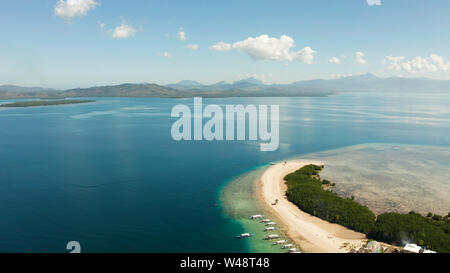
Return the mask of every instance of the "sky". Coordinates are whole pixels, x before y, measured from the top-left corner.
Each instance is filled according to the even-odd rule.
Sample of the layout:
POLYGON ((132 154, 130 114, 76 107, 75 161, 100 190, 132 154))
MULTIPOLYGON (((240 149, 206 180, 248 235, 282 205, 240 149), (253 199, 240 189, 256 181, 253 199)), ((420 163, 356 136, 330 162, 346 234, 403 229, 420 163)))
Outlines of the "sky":
POLYGON ((208 84, 224 81, 232 82, 253 76, 267 83, 283 83, 320 78, 326 79, 368 73, 372 73, 381 77, 399 76, 404 77, 427 77, 435 79, 450 79, 450 0, 336 0, 294 1, 238 0, 219 1, 213 0, 172 1, 140 0, 127 1, 111 0, 0 0, 0 84, 49 87, 61 89, 92 86, 150 82, 160 84, 174 83, 183 80, 193 80, 208 84))

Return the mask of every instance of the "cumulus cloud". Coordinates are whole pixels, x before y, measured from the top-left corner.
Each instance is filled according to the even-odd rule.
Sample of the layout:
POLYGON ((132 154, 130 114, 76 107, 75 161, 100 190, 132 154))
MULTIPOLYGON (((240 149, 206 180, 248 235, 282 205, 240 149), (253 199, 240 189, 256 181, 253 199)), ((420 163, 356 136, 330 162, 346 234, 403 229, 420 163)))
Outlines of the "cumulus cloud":
POLYGON ((340 59, 336 57, 333 57, 327 61, 329 61, 329 63, 336 64, 341 64, 341 60, 340 59))
POLYGON ((185 46, 187 48, 196 51, 194 50, 198 50, 199 46, 196 44, 189 44, 185 46))
POLYGON ((366 65, 367 63, 367 61, 362 57, 364 57, 364 53, 359 51, 355 53, 355 62, 358 64, 362 65, 366 65))
POLYGON ((374 5, 378 6, 381 5, 381 0, 367 0, 367 4, 370 6, 374 6, 374 5))
POLYGON ((178 39, 182 41, 184 41, 188 38, 186 38, 186 33, 183 31, 179 31, 178 34, 178 39))
POLYGON ((218 42, 218 43, 210 47, 209 46, 209 50, 220 51, 228 51, 232 49, 232 48, 231 44, 230 44, 223 42, 218 42))
POLYGON ((73 17, 79 17, 87 15, 88 11, 96 8, 96 7, 101 4, 93 0, 59 0, 54 7, 54 14, 69 23, 73 17))
POLYGON ((251 37, 242 41, 236 42, 231 46, 234 48, 249 55, 254 60, 263 60, 286 61, 298 60, 307 64, 312 64, 313 62, 315 51, 310 47, 305 47, 299 51, 292 51, 295 46, 294 40, 290 36, 283 35, 279 38, 273 38, 266 35, 262 35, 255 38, 251 37))
POLYGON ((159 54, 159 55, 163 57, 170 58, 173 56, 168 52, 166 51, 159 54))
POLYGON ((382 63, 388 66, 388 70, 400 71, 404 71, 412 73, 424 73, 444 71, 450 71, 450 62, 446 63, 443 57, 436 54, 431 54, 429 58, 418 56, 410 60, 406 60, 406 58, 402 56, 386 56, 382 63))
POLYGON ((132 37, 136 35, 137 30, 130 25, 125 22, 122 22, 122 24, 116 27, 112 32, 112 37, 116 39, 122 39, 132 37))
POLYGON ((310 47, 306 47, 304 48, 298 52, 297 53, 296 59, 303 62, 307 64, 313 64, 314 56, 313 54, 318 53, 315 51, 310 47))

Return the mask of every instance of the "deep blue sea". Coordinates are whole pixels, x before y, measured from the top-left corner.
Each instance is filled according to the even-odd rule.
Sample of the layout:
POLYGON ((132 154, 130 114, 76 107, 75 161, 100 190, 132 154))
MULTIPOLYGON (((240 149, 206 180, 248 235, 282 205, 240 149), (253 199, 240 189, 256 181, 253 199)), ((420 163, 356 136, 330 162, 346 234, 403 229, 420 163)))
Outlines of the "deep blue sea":
POLYGON ((259 143, 243 141, 214 142, 200 141, 174 141, 171 136, 171 126, 176 119, 170 117, 171 107, 180 103, 192 105, 193 99, 115 98, 96 98, 96 103, 45 107, 0 109, 0 252, 66 252, 67 241, 80 241, 83 252, 248 252, 247 242, 233 239, 241 230, 239 223, 229 218, 223 213, 219 200, 220 191, 226 182, 250 169, 275 161, 298 155, 365 143, 393 143, 450 146, 450 95, 438 94, 375 94, 355 93, 325 97, 303 98, 244 98, 204 99, 203 104, 280 104, 280 148, 274 152, 261 152, 259 143))

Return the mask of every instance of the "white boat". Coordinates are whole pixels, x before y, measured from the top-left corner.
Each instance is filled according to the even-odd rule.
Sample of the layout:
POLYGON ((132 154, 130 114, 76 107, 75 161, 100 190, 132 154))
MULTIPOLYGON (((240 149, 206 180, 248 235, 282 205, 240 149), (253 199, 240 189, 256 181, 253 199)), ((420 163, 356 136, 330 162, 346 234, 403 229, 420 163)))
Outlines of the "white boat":
POLYGON ((260 222, 264 223, 268 223, 272 221, 269 219, 265 219, 260 222))
POLYGON ((240 239, 247 238, 252 236, 252 234, 248 233, 243 233, 243 234, 236 236, 236 237, 240 239))
POLYGON ((297 248, 291 248, 290 250, 289 248, 289 253, 293 253, 298 251, 297 248))
POLYGON ((287 243, 287 240, 280 240, 275 242, 274 241, 273 245, 284 244, 282 243, 287 243))
POLYGON ((293 244, 287 244, 282 246, 283 249, 290 248, 294 246, 293 244))
POLYGON ((258 215, 254 215, 250 216, 250 219, 259 219, 263 218, 263 215, 257 214, 258 215))
POLYGON ((268 227, 263 230, 265 231, 271 231, 275 230, 275 227, 268 227))
POLYGON ((265 224, 267 225, 265 226, 276 225, 276 223, 274 222, 269 222, 265 224))
POLYGON ((280 237, 280 236, 276 234, 271 234, 273 235, 269 235, 265 238, 268 240, 281 238, 280 237))
POLYGON ((270 165, 276 165, 276 163, 272 162, 271 161, 270 165))
POLYGON ((291 253, 303 253, 300 251, 295 251, 293 252, 288 252, 291 253))

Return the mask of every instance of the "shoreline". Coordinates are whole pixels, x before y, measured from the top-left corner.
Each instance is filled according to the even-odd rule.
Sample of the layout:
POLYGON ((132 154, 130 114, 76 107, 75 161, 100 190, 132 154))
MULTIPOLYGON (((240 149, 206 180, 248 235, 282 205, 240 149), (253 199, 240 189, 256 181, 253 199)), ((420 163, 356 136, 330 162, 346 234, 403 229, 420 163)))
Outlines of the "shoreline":
POLYGON ((308 164, 313 164, 322 165, 323 163, 315 161, 308 161, 295 160, 287 162, 286 166, 282 163, 278 163, 267 168, 257 182, 257 187, 256 196, 264 208, 279 219, 283 230, 291 240, 295 242, 304 252, 321 253, 345 253, 350 251, 350 249, 359 248, 364 245, 367 241, 365 234, 354 231, 337 224, 333 224, 319 218, 306 213, 302 211, 294 204, 287 200, 285 193, 287 188, 284 182, 284 177, 288 174, 293 172, 308 164), (272 205, 276 198, 278 201, 277 205, 272 205))
POLYGON ((1 104, 0 103, 0 108, 29 108, 33 107, 52 106, 66 105, 79 104, 83 104, 97 102, 94 100, 90 100, 73 99, 69 100, 37 100, 19 101, 11 103, 1 104))

